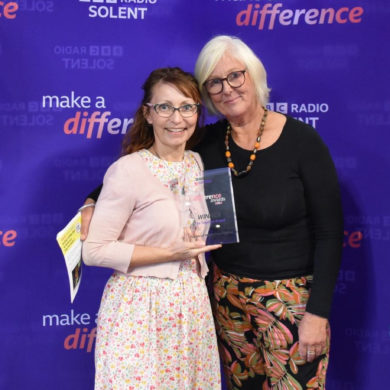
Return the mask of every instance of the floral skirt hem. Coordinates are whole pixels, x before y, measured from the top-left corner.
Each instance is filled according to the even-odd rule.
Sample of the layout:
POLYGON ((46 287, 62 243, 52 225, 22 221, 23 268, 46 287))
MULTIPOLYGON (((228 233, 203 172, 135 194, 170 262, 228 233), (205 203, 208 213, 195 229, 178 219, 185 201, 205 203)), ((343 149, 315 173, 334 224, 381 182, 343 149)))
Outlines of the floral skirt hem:
POLYGON ((182 263, 178 278, 174 280, 150 277, 139 277, 114 273, 106 284, 99 312, 95 358, 96 373, 95 378, 95 390, 132 390, 169 390, 173 389, 204 390, 221 390, 220 366, 214 324, 209 299, 204 281, 197 274, 195 265, 190 261, 182 263))

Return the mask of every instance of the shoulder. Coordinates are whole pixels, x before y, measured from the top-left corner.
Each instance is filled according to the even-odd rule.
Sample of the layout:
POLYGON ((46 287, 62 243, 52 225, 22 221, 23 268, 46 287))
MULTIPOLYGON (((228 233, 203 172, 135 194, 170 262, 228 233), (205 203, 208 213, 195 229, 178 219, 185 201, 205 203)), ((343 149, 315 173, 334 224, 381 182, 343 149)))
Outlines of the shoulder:
POLYGON ((186 154, 187 157, 191 158, 196 160, 201 159, 201 158, 198 152, 191 150, 186 150, 185 154, 186 154))
POLYGON ((135 152, 121 157, 112 164, 112 166, 116 166, 126 168, 130 168, 132 167, 141 165, 143 161, 142 158, 138 152, 135 152))
POLYGON ((148 193, 154 185, 154 181, 149 179, 147 166, 143 161, 141 156, 136 152, 131 154, 121 157, 112 164, 107 170, 104 177, 103 182, 102 192, 99 198, 112 199, 116 198, 121 199, 135 199, 141 196, 140 194, 148 193))
POLYGON ((190 161, 194 163, 198 166, 201 171, 204 169, 203 162, 199 153, 191 150, 187 150, 186 152, 186 156, 190 159, 190 161))
POLYGON ((106 173, 105 178, 115 176, 125 176, 130 175, 134 176, 142 167, 143 161, 139 154, 136 152, 121 157, 109 166, 106 173))
POLYGON ((227 121, 226 122, 225 118, 214 123, 206 124, 208 125, 204 126, 203 132, 204 132, 201 142, 209 142, 215 139, 217 139, 222 135, 224 135, 226 131, 227 121))
POLYGON ((226 131, 227 121, 223 119, 216 122, 205 125, 201 130, 201 135, 200 140, 194 148, 195 151, 199 151, 201 153, 206 148, 210 148, 213 144, 218 144, 220 139, 224 137, 226 131))
POLYGON ((221 130, 226 129, 227 121, 226 119, 221 119, 216 122, 210 123, 204 126, 206 130, 216 131, 220 131, 221 130))
POLYGON ((286 134, 294 144, 303 148, 312 146, 316 147, 317 146, 326 147, 324 142, 318 132, 318 131, 308 124, 305 123, 290 116, 286 115, 287 120, 285 126, 286 134))
POLYGON ((328 166, 332 159, 330 152, 328 147, 322 139, 318 131, 311 126, 303 122, 290 117, 288 117, 286 124, 288 131, 287 143, 290 148, 295 150, 296 155, 299 161, 304 164, 324 163, 328 166))
POLYGON ((227 126, 228 123, 226 119, 221 119, 216 122, 208 124, 204 127, 204 139, 206 139, 206 142, 211 141, 215 139, 219 139, 220 137, 225 135, 227 126))
POLYGON ((290 132, 295 134, 293 135, 305 136, 310 135, 310 133, 317 131, 311 126, 303 122, 288 115, 285 115, 287 119, 286 122, 286 127, 289 131, 290 132))

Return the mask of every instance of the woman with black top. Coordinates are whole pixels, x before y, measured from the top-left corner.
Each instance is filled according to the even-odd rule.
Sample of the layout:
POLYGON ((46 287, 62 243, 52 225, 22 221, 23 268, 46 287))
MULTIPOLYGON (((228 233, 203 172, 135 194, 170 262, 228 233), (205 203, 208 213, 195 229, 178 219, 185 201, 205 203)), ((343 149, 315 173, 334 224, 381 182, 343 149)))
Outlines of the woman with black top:
MULTIPOLYGON (((205 127, 203 137, 195 149, 201 155, 206 170, 229 166, 233 173, 233 183, 240 243, 226 245, 211 254, 214 266, 212 302, 221 355, 229 389, 325 389, 325 378, 329 355, 329 316, 333 292, 340 264, 343 232, 341 204, 337 177, 328 149, 313 128, 290 117, 265 109, 269 94, 264 66, 250 48, 238 38, 227 36, 217 36, 209 41, 200 52, 195 68, 195 74, 208 110, 225 117, 216 123, 205 127)), ((86 222, 93 208, 88 207, 84 209, 86 222)), ((96 191, 90 195, 94 199, 98 195, 96 191)), ((86 204, 93 203, 93 199, 87 199, 86 204)))

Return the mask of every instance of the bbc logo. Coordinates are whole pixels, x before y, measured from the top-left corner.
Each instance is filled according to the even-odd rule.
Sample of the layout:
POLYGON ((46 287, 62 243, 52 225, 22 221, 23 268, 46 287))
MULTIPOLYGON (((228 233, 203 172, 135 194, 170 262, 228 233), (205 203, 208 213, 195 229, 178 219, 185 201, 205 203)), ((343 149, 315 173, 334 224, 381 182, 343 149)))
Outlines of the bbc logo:
POLYGON ((281 113, 286 114, 288 113, 288 103, 284 102, 278 102, 276 103, 269 103, 267 104, 267 108, 272 111, 276 111, 281 113))
POLYGON ((86 2, 99 3, 116 4, 118 0, 79 0, 79 2, 86 2))

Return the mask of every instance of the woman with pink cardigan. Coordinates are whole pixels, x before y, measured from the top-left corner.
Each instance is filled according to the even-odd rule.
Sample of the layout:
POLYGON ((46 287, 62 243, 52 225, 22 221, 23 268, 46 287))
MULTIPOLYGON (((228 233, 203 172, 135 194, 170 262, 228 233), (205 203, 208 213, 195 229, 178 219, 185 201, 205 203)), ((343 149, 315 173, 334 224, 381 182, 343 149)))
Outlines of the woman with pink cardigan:
POLYGON ((105 286, 98 317, 97 338, 95 357, 95 389, 221 389, 220 367, 214 325, 204 278, 208 271, 204 255, 206 251, 217 249, 221 245, 208 245, 192 237, 194 222, 191 216, 195 213, 208 213, 202 195, 194 196, 199 189, 196 180, 202 175, 203 165, 197 153, 186 150, 187 143, 197 130, 201 100, 196 80, 192 76, 178 68, 164 68, 153 71, 145 82, 143 101, 136 114, 134 123, 124 143, 123 156, 108 168, 105 176, 103 188, 96 206, 88 236, 83 246, 83 259, 86 264, 111 268, 115 271, 105 286))

